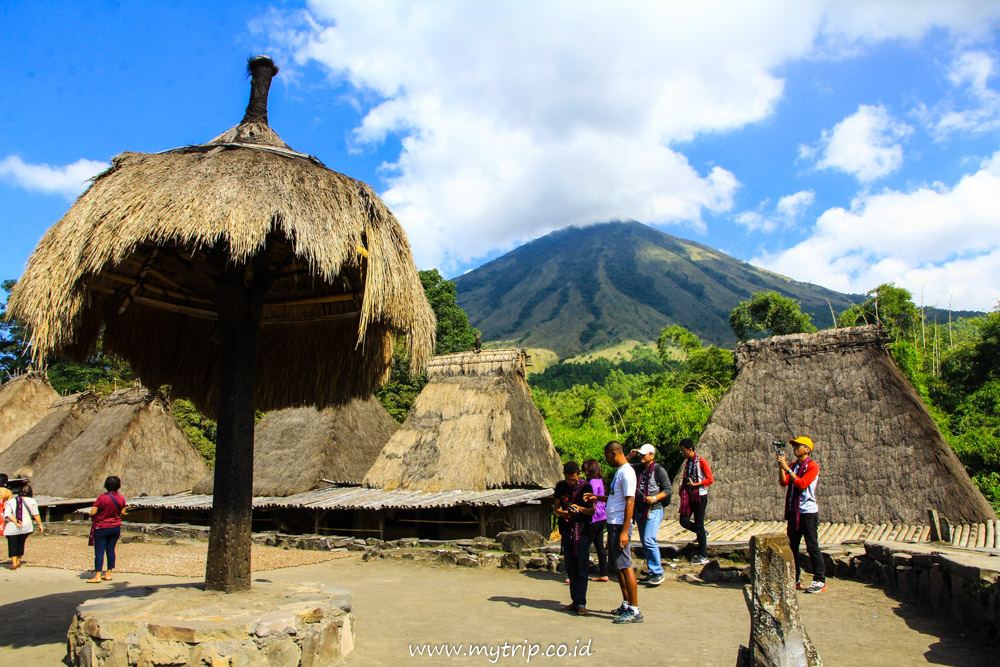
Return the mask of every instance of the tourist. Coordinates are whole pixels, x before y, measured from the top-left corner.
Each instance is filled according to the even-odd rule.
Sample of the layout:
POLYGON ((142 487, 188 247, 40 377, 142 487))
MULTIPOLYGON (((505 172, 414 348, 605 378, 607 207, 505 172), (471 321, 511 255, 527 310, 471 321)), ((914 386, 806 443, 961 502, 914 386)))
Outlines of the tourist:
MULTIPOLYGON (((7 474, 0 473, 0 512, 2 512, 5 506, 7 501, 13 498, 13 495, 7 485, 9 479, 7 474)), ((5 527, 5 521, 0 521, 0 535, 3 535, 4 525, 5 527)))
MULTIPOLYGON (((568 533, 570 516, 568 508, 573 489, 579 480, 579 466, 574 460, 563 463, 563 480, 557 483, 554 489, 554 507, 553 512, 557 519, 557 527, 560 537, 560 554, 564 559, 563 565, 565 566, 565 554, 562 548, 563 539, 568 533)), ((571 583, 568 574, 564 583, 571 583)))
POLYGON ((655 463, 656 448, 651 444, 644 444, 638 449, 632 449, 626 458, 630 463, 638 457, 640 462, 632 465, 637 478, 635 509, 635 518, 647 566, 647 575, 643 582, 650 586, 657 586, 663 583, 664 577, 657 535, 663 516, 664 506, 670 503, 671 483, 666 470, 655 463))
POLYGON ((98 583, 103 580, 110 581, 116 564, 115 548, 121 532, 121 519, 125 511, 126 502, 124 497, 118 493, 122 482, 118 476, 108 476, 105 481, 104 486, 107 492, 98 497, 89 512, 92 518, 91 541, 95 549, 94 577, 86 583, 98 583), (107 569, 104 569, 105 554, 107 558, 107 569))
POLYGON ((586 600, 589 577, 589 558, 591 543, 588 527, 594 512, 594 502, 585 500, 585 495, 592 494, 593 489, 589 481, 581 478, 578 464, 574 463, 568 468, 571 472, 567 475, 564 468, 564 482, 569 490, 561 504, 565 522, 565 531, 561 533, 561 543, 570 589, 571 602, 561 608, 566 611, 575 611, 579 615, 587 615, 586 600))
POLYGON ((623 599, 621 606, 613 614, 613 623, 636 623, 643 622, 644 618, 638 606, 637 584, 631 558, 630 540, 631 524, 635 506, 636 478, 635 472, 623 452, 621 444, 616 441, 611 441, 604 447, 604 453, 607 464, 616 468, 607 496, 593 494, 584 494, 584 500, 588 502, 592 500, 606 502, 608 541, 608 554, 616 569, 623 599))
MULTIPOLYGON (((605 502, 595 502, 594 513, 588 528, 589 536, 597 555, 598 565, 598 572, 593 581, 598 582, 608 582, 608 562, 605 538, 606 519, 605 502)), ((583 464, 583 469, 595 495, 602 497, 605 493, 604 482, 600 463, 595 459, 588 459, 583 464)))
POLYGON ((818 506, 816 498, 816 490, 818 479, 819 465, 809 457, 814 448, 813 441, 805 435, 788 441, 793 447, 793 453, 796 458, 793 465, 789 466, 783 453, 778 453, 777 458, 780 485, 787 486, 784 516, 787 521, 787 532, 796 567, 796 589, 802 590, 800 582, 801 564, 799 549, 800 541, 804 538, 813 569, 813 579, 810 585, 805 589, 805 593, 820 593, 826 590, 824 559, 818 543, 818 506))
POLYGON ((17 496, 6 501, 3 508, 4 520, 4 535, 7 539, 8 547, 8 554, 11 561, 11 571, 20 568, 27 537, 34 531, 34 524, 37 524, 39 534, 44 534, 44 528, 40 518, 37 504, 33 497, 31 485, 25 484, 21 488, 17 496))
POLYGON ((694 441, 688 437, 680 441, 681 453, 685 460, 683 477, 680 489, 680 500, 679 521, 682 527, 697 534, 698 554, 691 560, 692 564, 699 565, 707 563, 707 541, 708 535, 704 525, 708 496, 707 488, 714 480, 709 462, 696 454, 694 441))

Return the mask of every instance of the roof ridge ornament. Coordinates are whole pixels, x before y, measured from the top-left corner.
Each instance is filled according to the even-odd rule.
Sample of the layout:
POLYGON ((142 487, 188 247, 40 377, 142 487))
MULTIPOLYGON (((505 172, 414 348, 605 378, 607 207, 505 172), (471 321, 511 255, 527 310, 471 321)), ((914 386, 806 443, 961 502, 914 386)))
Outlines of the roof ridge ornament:
POLYGON ((267 113, 267 105, 269 90, 272 79, 280 70, 268 55, 258 55, 248 60, 247 67, 248 75, 252 77, 250 98, 246 112, 241 124, 253 122, 268 124, 267 113))

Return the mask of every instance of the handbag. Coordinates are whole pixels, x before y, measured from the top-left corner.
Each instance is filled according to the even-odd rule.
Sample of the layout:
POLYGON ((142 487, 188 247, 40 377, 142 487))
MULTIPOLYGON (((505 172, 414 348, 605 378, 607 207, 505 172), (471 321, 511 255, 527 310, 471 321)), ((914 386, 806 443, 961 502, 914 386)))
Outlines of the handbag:
MULTIPOLYGON (((92 521, 89 538, 88 545, 93 547, 96 525, 96 515, 92 521)), ((111 501, 119 511, 119 516, 121 516, 123 507, 124 506, 120 505, 111 493, 107 493, 103 495, 107 495, 111 501)))

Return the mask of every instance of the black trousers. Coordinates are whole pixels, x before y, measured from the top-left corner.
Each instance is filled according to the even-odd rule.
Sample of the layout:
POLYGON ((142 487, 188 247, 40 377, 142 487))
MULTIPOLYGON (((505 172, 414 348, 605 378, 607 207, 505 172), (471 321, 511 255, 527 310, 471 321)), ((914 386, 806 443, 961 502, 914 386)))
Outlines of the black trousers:
POLYGON ((800 539, 805 538, 807 552, 811 561, 814 581, 825 582, 825 564, 822 553, 818 544, 818 513, 804 513, 799 515, 799 529, 794 532, 789 529, 788 534, 791 550, 795 558, 796 572, 796 581, 799 580, 801 569, 801 558, 799 552, 800 539))
POLYGON ((596 551, 598 562, 598 577, 604 577, 608 576, 608 558, 604 534, 606 526, 606 520, 603 520, 589 524, 587 531, 591 541, 596 551))
POLYGON ((591 544, 588 532, 584 526, 577 545, 577 554, 573 555, 572 540, 570 536, 563 538, 562 543, 567 575, 570 581, 570 592, 572 603, 576 607, 586 606, 586 599, 589 577, 589 557, 591 544))
POLYGON ((701 496, 701 502, 691 505, 691 513, 688 515, 680 515, 679 520, 682 527, 688 530, 696 533, 698 542, 699 556, 707 558, 707 536, 704 525, 708 496, 701 496))
POLYGON ((7 536, 8 548, 8 558, 19 557, 23 557, 25 544, 27 538, 29 534, 21 534, 19 535, 15 535, 7 536))

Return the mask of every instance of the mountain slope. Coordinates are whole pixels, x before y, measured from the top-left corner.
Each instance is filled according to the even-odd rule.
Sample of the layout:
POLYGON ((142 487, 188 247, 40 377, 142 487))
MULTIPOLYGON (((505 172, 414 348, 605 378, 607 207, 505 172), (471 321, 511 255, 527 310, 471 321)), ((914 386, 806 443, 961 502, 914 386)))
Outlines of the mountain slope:
POLYGON ((797 300, 819 326, 831 325, 830 306, 838 313, 850 305, 851 297, 818 286, 799 282, 753 266, 698 243, 674 237, 637 222, 612 222, 580 228, 572 227, 544 236, 455 279, 459 303, 468 315, 470 323, 481 330, 485 341, 508 341, 522 346, 552 349, 563 357, 625 339, 655 340, 666 325, 678 322, 708 342, 730 346, 736 342, 727 322, 732 308, 758 291, 773 290, 797 300))

